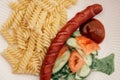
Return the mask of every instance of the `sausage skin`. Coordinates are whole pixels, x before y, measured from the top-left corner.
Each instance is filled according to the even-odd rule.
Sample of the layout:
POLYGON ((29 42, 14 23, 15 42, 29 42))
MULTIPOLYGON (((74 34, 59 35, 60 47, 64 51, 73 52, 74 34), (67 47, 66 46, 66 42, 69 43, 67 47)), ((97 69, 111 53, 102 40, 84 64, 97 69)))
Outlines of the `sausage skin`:
POLYGON ((55 61, 60 50, 67 40, 73 33, 75 31, 79 28, 79 26, 85 22, 89 19, 93 17, 102 11, 102 6, 98 4, 94 4, 90 6, 89 6, 84 10, 80 12, 79 12, 74 16, 76 17, 74 17, 69 21, 67 23, 58 33, 52 42, 48 50, 44 60, 42 64, 41 70, 40 73, 40 80, 50 80, 51 78, 52 73, 52 69, 54 65, 55 61))

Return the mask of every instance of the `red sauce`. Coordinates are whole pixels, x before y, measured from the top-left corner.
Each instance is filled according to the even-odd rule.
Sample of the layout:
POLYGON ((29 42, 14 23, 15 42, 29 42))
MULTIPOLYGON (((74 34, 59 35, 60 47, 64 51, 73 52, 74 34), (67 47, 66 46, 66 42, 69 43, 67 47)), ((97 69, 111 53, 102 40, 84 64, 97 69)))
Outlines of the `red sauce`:
POLYGON ((101 43, 104 39, 105 35, 105 30, 103 25, 99 20, 95 19, 91 19, 86 22, 87 23, 82 24, 79 30, 80 30, 81 34, 86 36, 91 39, 97 43, 101 43))

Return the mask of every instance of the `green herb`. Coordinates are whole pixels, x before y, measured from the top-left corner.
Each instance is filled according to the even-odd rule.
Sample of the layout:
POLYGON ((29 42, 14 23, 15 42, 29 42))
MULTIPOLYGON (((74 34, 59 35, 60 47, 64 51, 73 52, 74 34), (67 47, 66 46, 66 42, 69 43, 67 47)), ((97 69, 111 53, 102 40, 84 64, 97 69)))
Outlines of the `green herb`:
POLYGON ((110 54, 110 55, 101 59, 99 59, 95 57, 94 58, 93 63, 91 67, 91 68, 96 70, 99 71, 100 71, 109 75, 113 73, 114 71, 114 54, 110 54))

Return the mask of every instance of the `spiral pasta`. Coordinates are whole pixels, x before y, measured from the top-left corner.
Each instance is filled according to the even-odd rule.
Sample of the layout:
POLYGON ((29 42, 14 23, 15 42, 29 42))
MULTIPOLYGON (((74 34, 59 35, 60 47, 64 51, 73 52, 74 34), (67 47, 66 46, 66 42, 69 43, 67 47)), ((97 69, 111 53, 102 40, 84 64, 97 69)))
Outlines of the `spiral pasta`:
POLYGON ((28 63, 30 59, 33 54, 33 51, 35 47, 35 44, 37 37, 36 33, 35 33, 31 34, 31 35, 30 39, 28 43, 27 50, 25 53, 25 54, 19 64, 19 68, 20 70, 24 70, 28 63))
POLYGON ((45 22, 47 16, 47 12, 45 11, 41 11, 38 17, 38 19, 35 27, 35 31, 39 34, 43 33, 42 32, 42 27, 45 22))
POLYGON ((65 9, 63 9, 60 14, 60 26, 64 26, 66 24, 67 20, 67 13, 65 9))
POLYGON ((40 7, 36 7, 36 8, 33 13, 33 14, 30 18, 30 20, 28 24, 29 28, 34 29, 36 25, 37 21, 39 17, 39 13, 41 12, 40 7))
POLYGON ((37 39, 36 46, 36 51, 39 52, 44 48, 43 43, 42 36, 40 35, 39 34, 37 39))
POLYGON ((27 46, 25 42, 25 39, 23 33, 24 33, 21 28, 18 28, 16 31, 17 36, 16 34, 16 36, 18 47, 22 49, 26 49, 26 45, 27 46))
POLYGON ((12 46, 10 46, 4 51, 9 52, 10 55, 13 55, 11 56, 19 60, 22 56, 23 54, 21 52, 25 51, 19 48, 12 48, 12 46))
POLYGON ((26 22, 29 21, 30 17, 30 15, 31 17, 34 11, 36 6, 36 2, 33 0, 31 0, 26 9, 25 16, 24 17, 26 22))
POLYGON ((26 6, 25 5, 14 2, 15 3, 11 2, 13 3, 10 3, 10 7, 14 10, 18 9, 19 10, 25 9, 26 6))
POLYGON ((12 25, 14 21, 15 17, 16 19, 17 12, 15 11, 14 10, 8 19, 4 24, 1 31, 4 30, 5 30, 9 29, 12 25))
POLYGON ((20 26, 20 22, 22 21, 25 11, 23 10, 24 11, 19 11, 17 15, 16 16, 16 20, 15 18, 14 22, 11 27, 13 28, 17 28, 15 27, 20 26))
POLYGON ((66 8, 67 8, 76 3, 78 1, 76 0, 56 0, 61 4, 66 8))
POLYGON ((18 62, 18 58, 17 60, 14 56, 10 55, 14 53, 10 50, 8 49, 4 51, 4 55, 2 56, 6 55, 5 56, 11 64, 12 65, 16 64, 18 62))
POLYGON ((19 3, 28 3, 32 0, 18 0, 19 3))
POLYGON ((78 1, 76 0, 18 0, 18 2, 10 2, 10 9, 11 7, 13 11, 12 13, 6 22, 4 23, 2 28, 0 32, 9 44, 7 48, 3 51, 3 57, 6 58, 12 67, 13 71, 13 73, 19 73, 28 74, 39 75, 40 73, 41 66, 48 49, 52 41, 55 37, 58 32, 66 23, 67 21, 67 8, 76 3, 78 1))
POLYGON ((1 32, 3 36, 11 46, 12 45, 16 42, 15 41, 13 37, 12 37, 8 31, 4 30, 1 31, 1 32))
MULTIPOLYGON (((22 36, 23 34, 23 38, 25 42, 25 44, 28 40, 30 38, 31 30, 27 28, 26 30, 26 28, 24 29, 23 30, 22 34, 23 32, 22 36)), ((26 44, 26 45, 27 45, 28 44, 26 44)))
POLYGON ((41 0, 40 4, 38 5, 42 5, 41 6, 45 11, 52 12, 55 8, 57 5, 56 1, 52 0, 41 0))
POLYGON ((57 32, 61 29, 60 24, 60 20, 61 22, 60 18, 61 20, 60 15, 55 9, 54 12, 51 13, 51 16, 53 16, 53 19, 51 23, 50 32, 51 34, 50 39, 52 39, 56 36, 57 32))
POLYGON ((16 64, 20 61, 11 55, 12 54, 14 53, 10 50, 6 49, 4 52, 3 56, 6 58, 11 65, 14 72, 16 70, 17 66, 16 64))

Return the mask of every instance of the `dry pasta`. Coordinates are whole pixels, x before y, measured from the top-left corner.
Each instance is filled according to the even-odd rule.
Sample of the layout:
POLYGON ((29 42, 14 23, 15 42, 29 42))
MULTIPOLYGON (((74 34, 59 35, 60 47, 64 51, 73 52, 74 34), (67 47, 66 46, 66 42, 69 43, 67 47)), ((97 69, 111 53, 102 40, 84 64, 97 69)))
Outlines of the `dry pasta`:
POLYGON ((20 70, 24 71, 26 66, 27 66, 28 63, 30 59, 33 54, 34 48, 35 48, 35 44, 37 37, 36 33, 32 33, 29 40, 28 44, 27 49, 24 56, 23 57, 20 63, 19 64, 19 70, 20 70))
POLYGON ((19 11, 17 14, 15 19, 14 22, 11 27, 16 29, 19 25, 20 27, 20 24, 23 18, 25 11, 23 10, 24 11, 19 11))
POLYGON ((52 12, 55 8, 57 5, 56 1, 52 0, 41 0, 41 2, 39 4, 45 11, 52 12))
POLYGON ((64 26, 66 24, 67 20, 67 13, 65 9, 63 9, 62 11, 61 9, 60 18, 60 26, 64 26))
POLYGON ((40 7, 36 7, 36 8, 33 13, 33 14, 30 18, 30 20, 28 24, 29 28, 34 29, 36 25, 37 21, 39 17, 39 13, 41 12, 40 7))
POLYGON ((35 27, 35 31, 39 34, 43 33, 42 32, 42 27, 45 22, 47 14, 47 12, 43 11, 41 11, 38 17, 38 19, 35 27))
POLYGON ((18 47, 22 49, 26 49, 26 45, 27 47, 25 40, 23 33, 24 33, 22 29, 20 28, 19 27, 16 31, 16 36, 18 47))
POLYGON ((77 2, 77 0, 58 0, 60 3, 61 4, 66 8, 68 8, 69 7, 77 2))
POLYGON ((18 0, 18 2, 10 2, 10 7, 13 11, 9 18, 8 19, 3 26, 0 32, 2 32, 1 33, 8 43, 8 48, 6 48, 3 52, 3 57, 6 58, 12 67, 13 71, 13 73, 19 73, 28 74, 39 75, 42 63, 47 52, 47 50, 50 45, 52 40, 53 40, 60 29, 66 24, 67 20, 67 10, 69 7, 77 2, 77 0, 18 0))
POLYGON ((60 15, 55 9, 54 12, 51 13, 51 16, 53 16, 53 19, 50 26, 51 26, 50 29, 49 29, 51 34, 50 39, 52 39, 56 36, 57 32, 61 29, 60 24, 60 18, 61 20, 60 15))
POLYGON ((44 48, 43 44, 42 35, 38 35, 38 37, 36 43, 36 51, 39 52, 44 48))
POLYGON ((10 7, 14 10, 18 9, 19 10, 25 9, 25 5, 14 2, 14 3, 12 2, 11 4, 10 2, 10 7))
POLYGON ((25 16, 24 17, 26 22, 29 21, 29 20, 32 15, 34 11, 36 6, 36 2, 33 1, 35 0, 30 1, 30 2, 27 7, 26 9, 25 16))
POLYGON ((16 18, 17 12, 15 11, 14 10, 8 19, 4 24, 2 28, 2 30, 6 30, 10 28, 11 27, 13 23, 15 18, 16 18))
POLYGON ((5 30, 2 30, 1 32, 3 36, 7 41, 7 42, 11 45, 15 43, 15 39, 11 36, 9 32, 5 30))

